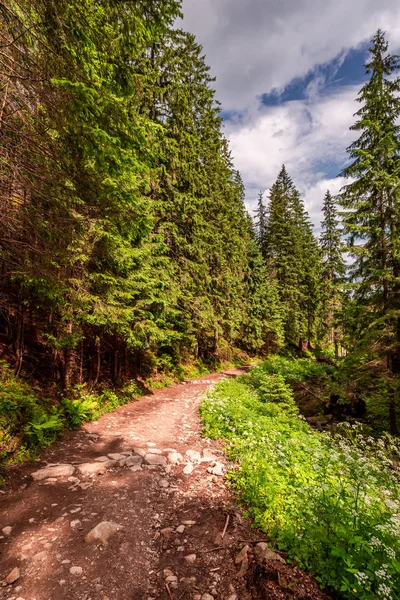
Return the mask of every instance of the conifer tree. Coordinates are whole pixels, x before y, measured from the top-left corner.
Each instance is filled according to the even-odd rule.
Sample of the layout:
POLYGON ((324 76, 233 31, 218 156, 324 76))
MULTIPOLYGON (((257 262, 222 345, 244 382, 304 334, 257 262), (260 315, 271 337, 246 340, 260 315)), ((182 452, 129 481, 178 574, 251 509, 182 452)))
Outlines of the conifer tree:
POLYGON ((265 259, 266 253, 266 246, 267 224, 267 210, 263 200, 263 193, 264 192, 260 191, 258 197, 257 207, 255 211, 256 238, 262 254, 265 259))
POLYGON ((320 258, 317 244, 313 234, 310 222, 299 194, 286 170, 283 165, 276 181, 271 188, 267 213, 267 219, 265 252, 267 264, 270 273, 277 281, 280 296, 285 312, 284 317, 286 342, 298 346, 302 350, 315 339, 319 296, 319 278, 320 258))
POLYGON ((342 298, 341 285, 345 272, 345 265, 342 252, 342 233, 340 225, 335 201, 328 189, 324 198, 322 211, 325 219, 321 222, 320 246, 322 253, 323 278, 322 295, 322 308, 323 314, 322 319, 328 332, 330 343, 335 347, 335 356, 338 357, 339 351, 340 326, 337 322, 337 316, 342 304, 342 298))
POLYGON ((343 171, 343 175, 354 179, 342 190, 341 203, 344 210, 344 223, 350 252, 354 258, 352 272, 358 302, 365 307, 363 320, 367 343, 372 344, 371 336, 375 330, 375 346, 378 339, 381 350, 386 359, 388 380, 390 388, 389 409, 392 434, 397 432, 396 415, 396 399, 400 369, 400 208, 399 200, 400 155, 399 128, 397 122, 400 115, 400 78, 395 76, 400 66, 400 57, 388 54, 388 45, 383 32, 378 30, 372 41, 369 60, 366 64, 366 72, 370 77, 359 93, 357 100, 362 106, 356 114, 357 120, 351 129, 360 133, 360 137, 347 149, 353 162, 343 171))

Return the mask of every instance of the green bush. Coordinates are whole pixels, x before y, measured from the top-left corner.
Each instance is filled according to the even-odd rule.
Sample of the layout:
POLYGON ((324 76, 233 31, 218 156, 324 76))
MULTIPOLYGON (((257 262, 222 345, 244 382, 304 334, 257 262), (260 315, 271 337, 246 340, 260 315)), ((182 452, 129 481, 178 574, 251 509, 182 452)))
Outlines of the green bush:
POLYGON ((207 436, 227 439, 230 457, 237 462, 237 467, 230 475, 233 485, 241 495, 256 525, 265 530, 273 542, 301 566, 316 576, 321 585, 333 588, 343 597, 363 600, 400 598, 400 503, 397 473, 392 468, 391 457, 399 451, 396 441, 387 436, 378 440, 363 437, 356 426, 345 427, 340 435, 335 436, 315 431, 299 416, 295 414, 290 400, 290 390, 284 390, 281 377, 265 379, 266 369, 253 369, 250 379, 257 382, 256 388, 243 378, 239 381, 228 380, 219 384, 208 394, 200 409, 207 436), (274 381, 285 399, 282 403, 271 388, 274 381))
POLYGON ((260 365, 253 368, 250 376, 254 385, 257 385, 257 381, 263 374, 278 374, 282 376, 286 382, 295 381, 304 381, 316 377, 323 377, 334 372, 334 368, 327 364, 308 359, 300 359, 296 360, 276 355, 274 355, 260 365))
POLYGON ((71 392, 70 397, 64 398, 59 402, 41 396, 39 389, 31 386, 15 375, 6 363, 0 361, 0 465, 25 460, 37 455, 39 450, 48 446, 57 439, 65 428, 76 429, 84 422, 95 419, 143 394, 136 383, 132 382, 128 384, 117 393, 113 390, 105 389, 95 394, 89 393, 84 385, 77 385, 71 392))

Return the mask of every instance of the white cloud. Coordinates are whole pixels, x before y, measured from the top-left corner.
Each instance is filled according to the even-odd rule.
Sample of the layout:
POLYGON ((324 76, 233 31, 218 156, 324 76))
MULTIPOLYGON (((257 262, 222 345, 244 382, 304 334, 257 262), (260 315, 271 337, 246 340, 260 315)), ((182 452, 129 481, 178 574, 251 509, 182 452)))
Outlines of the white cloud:
POLYGON ((332 193, 337 193, 345 180, 335 178, 336 172, 326 175, 336 168, 338 173, 347 160, 346 148, 354 138, 354 133, 348 129, 354 120, 353 115, 355 108, 354 99, 358 91, 358 86, 348 86, 329 96, 316 97, 312 100, 295 101, 287 102, 279 106, 269 107, 264 106, 246 123, 226 122, 226 133, 229 139, 235 165, 241 173, 247 189, 248 206, 251 210, 254 206, 254 200, 259 190, 267 190, 275 180, 282 164, 285 163, 290 174, 305 200, 306 206, 315 225, 320 222, 320 208, 326 189, 330 188, 332 193))
POLYGON ((340 54, 370 38, 379 26, 387 31, 393 50, 400 48, 400 4, 398 0, 332 0, 325 2, 321 0, 183 0, 184 26, 196 35, 203 46, 213 73, 217 76, 217 95, 225 110, 242 110, 248 107, 257 96, 275 89, 282 90, 293 78, 303 76, 317 65, 331 61, 340 54))
POLYGON ((334 178, 347 159, 345 150, 356 135, 348 129, 354 121, 353 113, 358 109, 354 102, 360 86, 343 86, 329 95, 321 95, 321 90, 326 89, 326 70, 317 67, 330 62, 330 74, 340 67, 348 51, 370 39, 379 26, 386 31, 392 53, 400 50, 400 0, 281 0, 183 0, 184 27, 195 34, 204 48, 212 74, 217 76, 216 87, 217 97, 222 103, 223 110, 239 115, 239 119, 226 122, 226 133, 229 138, 235 165, 241 173, 247 188, 248 207, 252 210, 259 189, 267 190, 273 182, 284 162, 305 200, 306 206, 317 229, 321 220, 320 209, 326 188, 335 194, 345 181, 334 178), (279 102, 279 94, 293 79, 303 77, 310 72, 314 74, 305 91, 306 99, 268 107, 260 104, 260 95, 276 91, 279 102))

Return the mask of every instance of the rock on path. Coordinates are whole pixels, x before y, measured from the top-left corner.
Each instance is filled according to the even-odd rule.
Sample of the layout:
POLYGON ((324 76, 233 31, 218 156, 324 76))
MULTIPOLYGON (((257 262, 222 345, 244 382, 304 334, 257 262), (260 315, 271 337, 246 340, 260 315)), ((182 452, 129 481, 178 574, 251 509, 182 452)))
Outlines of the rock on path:
MULTIPOLYGON (((0 497, 0 528, 3 532, 0 577, 4 584, 0 589, 0 600, 19 598, 42 600, 76 600, 101 599, 172 600, 182 597, 212 600, 238 597, 242 600, 251 600, 244 579, 236 581, 239 568, 233 561, 240 549, 235 546, 233 530, 237 529, 241 538, 247 539, 255 533, 233 515, 223 538, 221 534, 232 506, 232 500, 222 476, 226 469, 219 449, 202 438, 198 412, 201 395, 222 376, 217 374, 185 384, 180 384, 124 406, 75 432, 67 432, 61 440, 48 449, 35 467, 27 465, 14 469, 8 488, 0 497)), ((284 566, 269 548, 257 548, 264 561, 275 557, 273 563, 284 566)))

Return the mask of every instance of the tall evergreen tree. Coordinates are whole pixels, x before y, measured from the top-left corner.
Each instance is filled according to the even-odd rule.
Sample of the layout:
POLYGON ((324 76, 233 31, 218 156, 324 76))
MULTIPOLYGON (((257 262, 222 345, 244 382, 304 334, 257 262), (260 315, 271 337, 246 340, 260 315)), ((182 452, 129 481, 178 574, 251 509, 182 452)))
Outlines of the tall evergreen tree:
POLYGON ((255 211, 256 238, 262 254, 265 259, 266 253, 266 246, 267 224, 267 210, 263 200, 263 193, 264 192, 260 191, 258 197, 257 207, 255 211))
POLYGON ((338 216, 336 202, 328 189, 324 198, 322 211, 325 219, 321 222, 320 246, 322 253, 323 276, 322 297, 322 319, 328 333, 330 343, 334 346, 336 358, 339 354, 339 349, 340 327, 337 322, 338 312, 341 308, 342 300, 341 283, 345 273, 345 265, 342 250, 342 232, 338 216))
POLYGON ((375 331, 375 341, 380 340, 379 346, 386 359, 390 391, 389 408, 392 434, 397 432, 396 415, 396 399, 400 369, 400 217, 399 191, 400 171, 400 148, 398 119, 400 115, 400 78, 395 76, 400 66, 400 57, 388 54, 388 45, 383 32, 378 30, 372 41, 369 60, 366 64, 366 73, 371 76, 359 93, 357 100, 362 105, 356 114, 357 120, 351 129, 360 133, 360 137, 347 149, 353 162, 343 171, 343 175, 354 179, 342 190, 341 203, 344 210, 344 223, 349 242, 349 250, 354 258, 352 273, 356 289, 356 299, 365 307, 363 323, 370 343, 372 332, 375 331))
POLYGON ((320 266, 320 258, 317 244, 313 234, 310 222, 299 194, 286 170, 283 165, 276 181, 271 188, 267 213, 267 219, 265 252, 267 264, 270 274, 277 280, 280 297, 285 311, 284 321, 286 342, 300 347, 302 350, 315 339, 315 328, 317 316, 317 308, 319 300, 319 283, 318 270, 320 266))

